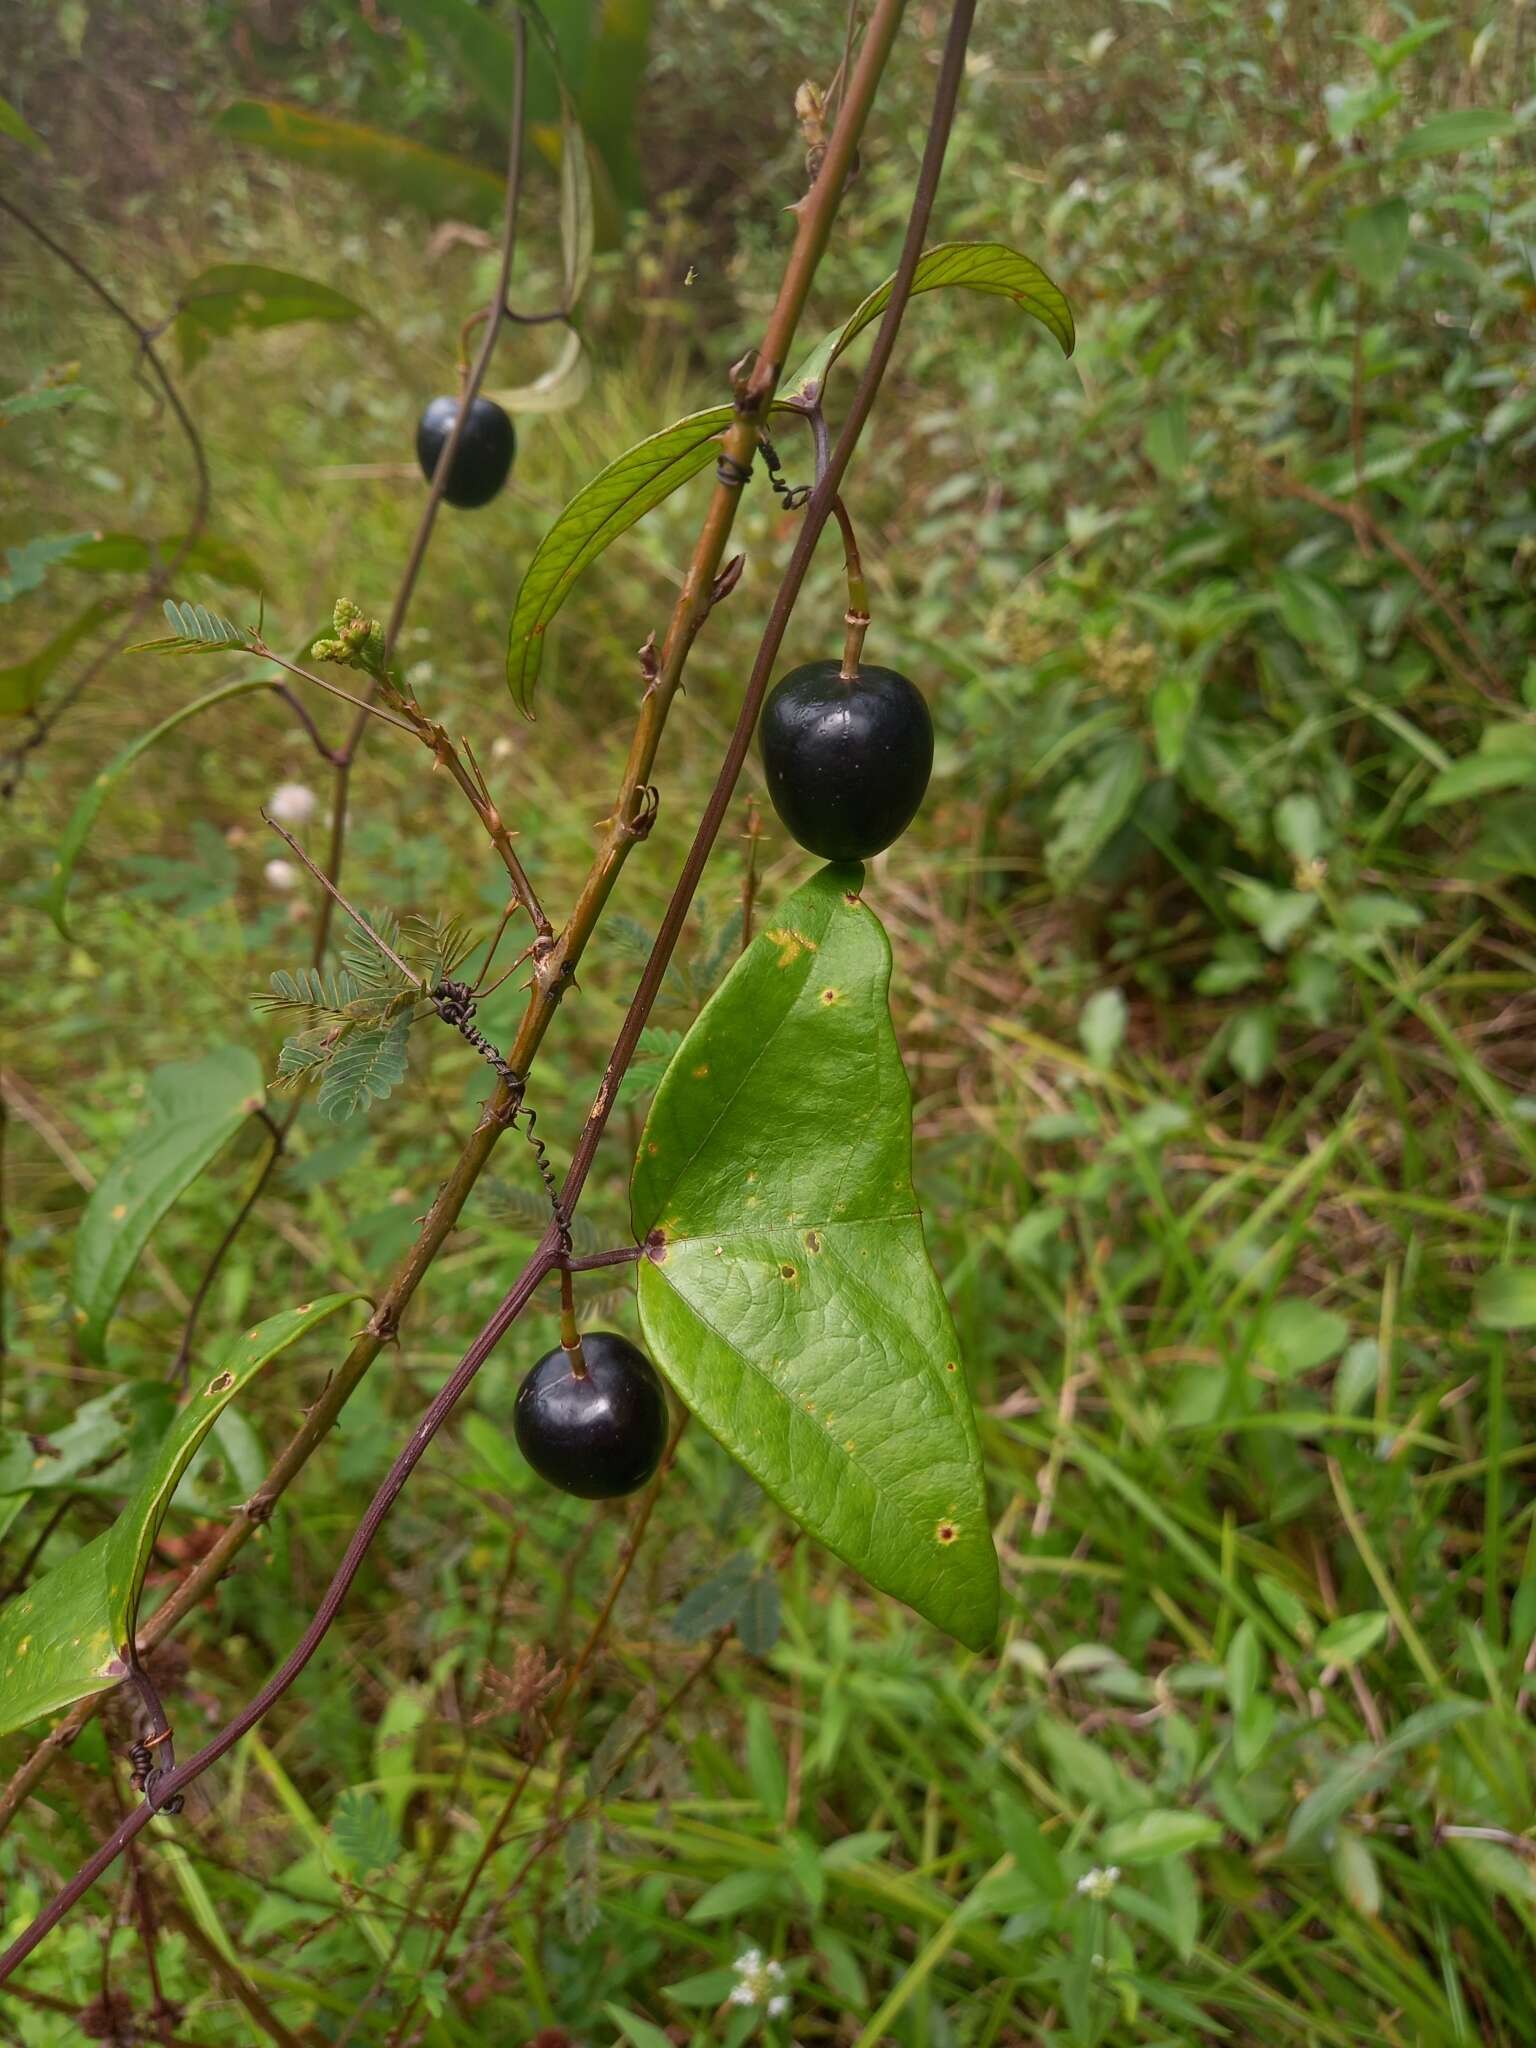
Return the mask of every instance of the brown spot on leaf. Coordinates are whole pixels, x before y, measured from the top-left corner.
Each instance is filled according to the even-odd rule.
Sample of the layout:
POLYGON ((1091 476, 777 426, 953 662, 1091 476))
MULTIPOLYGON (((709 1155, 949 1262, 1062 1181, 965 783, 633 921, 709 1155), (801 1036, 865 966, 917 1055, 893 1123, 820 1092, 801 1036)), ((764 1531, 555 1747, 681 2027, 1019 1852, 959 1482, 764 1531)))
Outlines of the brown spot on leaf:
POLYGON ((938 1542, 943 1545, 952 1544, 956 1539, 959 1532, 957 1527, 953 1522, 942 1521, 937 1525, 936 1534, 938 1542))
POLYGON ((781 1264, 779 1269, 781 1278, 787 1281, 794 1281, 797 1277, 797 1270, 793 1264, 785 1262, 781 1264))
POLYGON ((692 1070, 692 1078, 704 1078, 708 1076, 710 1071, 708 1063, 702 1063, 692 1070))
POLYGON ((836 988, 828 987, 821 991, 819 999, 823 1005, 828 1006, 835 1004, 840 998, 840 993, 836 988))
POLYGON ((207 1395, 212 1396, 227 1391, 234 1383, 234 1375, 226 1371, 218 1376, 211 1382, 206 1390, 207 1395))
POLYGON ((821 1240, 819 1235, 814 1229, 805 1233, 804 1241, 807 1248, 813 1255, 821 1250, 821 1240))

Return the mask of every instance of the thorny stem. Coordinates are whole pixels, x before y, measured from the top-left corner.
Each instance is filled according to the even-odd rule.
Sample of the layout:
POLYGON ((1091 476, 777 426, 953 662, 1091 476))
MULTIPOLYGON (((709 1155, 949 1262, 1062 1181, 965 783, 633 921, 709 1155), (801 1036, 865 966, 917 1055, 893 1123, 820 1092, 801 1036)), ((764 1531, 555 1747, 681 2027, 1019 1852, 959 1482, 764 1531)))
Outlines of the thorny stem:
POLYGON ((194 548, 206 524, 211 497, 211 482, 202 440, 188 410, 153 345, 158 330, 146 327, 79 259, 10 198, 0 192, 0 206, 81 281, 135 337, 141 357, 147 363, 186 440, 194 466, 196 480, 194 502, 186 530, 173 554, 153 573, 130 606, 121 627, 56 699, 46 714, 35 718, 32 732, 7 757, 0 775, 0 795, 10 796, 18 785, 26 755, 43 745, 54 725, 75 703, 105 666, 130 644, 147 609, 167 592, 179 569, 194 548))
MULTIPOLYGON (((503 1084, 496 1092, 433 1203, 417 1242, 351 1350, 245 1507, 137 1634, 141 1649, 162 1641, 222 1577, 319 1445, 387 1341, 453 1225, 506 1125, 513 1097, 503 1084)), ((556 946, 554 966, 544 963, 509 1059, 525 1076, 636 836, 629 822, 648 782, 660 735, 699 624, 707 611, 739 496, 739 486, 719 483, 668 631, 660 675, 643 703, 620 797, 586 884, 556 946)), ((727 452, 744 463, 756 447, 758 417, 766 407, 831 229, 848 171, 899 24, 904 0, 878 0, 816 181, 798 207, 797 233, 752 378, 738 398, 738 418, 725 437, 727 452)), ((426 1444, 498 1337, 522 1309, 559 1255, 553 1223, 529 1266, 435 1402, 364 1518, 320 1609, 296 1650, 244 1711, 161 1787, 168 1794, 201 1773, 258 1721, 312 1656, 342 1601, 375 1532, 426 1444)), ((143 1806, 90 1859, 0 1962, 0 1981, 26 1957, 147 1822, 143 1806)), ((96 1700, 79 1703, 50 1732, 0 1794, 0 1830, 92 1715, 96 1700)), ((918 213, 925 223, 933 200, 926 159, 918 213)), ((956 13, 963 48, 975 0, 961 0, 956 13)), ((589 1120, 583 1182, 604 1120, 589 1120)), ((330 869, 337 873, 342 805, 336 805, 330 869)), ((664 953, 669 958, 682 922, 669 916, 664 953)), ((627 1024, 623 1065, 632 1057, 640 1026, 627 1024)), ((901 284, 881 326, 881 338, 907 293, 901 284)), ((745 739, 726 766, 733 787, 745 749, 745 739)), ((662 970, 654 953, 646 975, 659 987, 662 970)), ((706 817, 708 848, 719 829, 719 816, 706 817)), ((433 510, 445 472, 447 448, 434 482, 433 510)), ((860 428, 874 390, 867 370, 869 397, 855 415, 860 428)), ((788 616, 776 612, 775 647, 788 616)), ((879 337, 871 365, 884 363, 879 337)), ((347 754, 361 735, 361 712, 347 754)), ((405 611, 397 599, 393 627, 405 611)))

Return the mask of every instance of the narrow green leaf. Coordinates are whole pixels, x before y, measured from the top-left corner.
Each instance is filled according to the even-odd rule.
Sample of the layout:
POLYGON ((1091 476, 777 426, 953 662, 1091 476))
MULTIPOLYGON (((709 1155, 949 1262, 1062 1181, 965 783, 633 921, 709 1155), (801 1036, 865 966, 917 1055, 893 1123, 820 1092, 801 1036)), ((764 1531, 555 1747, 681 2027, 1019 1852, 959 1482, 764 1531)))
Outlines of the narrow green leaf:
POLYGON ((1536 1266, 1509 1265, 1491 1268, 1478 1279, 1473 1296, 1473 1315, 1483 1327, 1496 1330, 1515 1330, 1536 1327, 1536 1266))
POLYGON ((66 408, 88 395, 86 387, 74 382, 45 385, 16 393, 0 400, 0 428, 8 425, 15 419, 66 408))
POLYGON ((103 1360, 107 1325, 117 1300, 155 1225, 263 1101, 262 1074, 256 1057, 243 1047, 225 1046, 194 1060, 172 1063, 154 1070, 147 1084, 147 1115, 100 1179, 86 1204, 75 1238, 71 1292, 78 1342, 88 1359, 103 1360))
POLYGON ((221 264, 204 271, 181 290, 174 327, 184 371, 193 369, 207 354, 212 342, 241 330, 261 330, 308 320, 348 322, 365 317, 365 308, 323 282, 256 264, 221 264))
POLYGON ((603 2009, 610 2021, 618 2027, 625 2040, 632 2044, 632 2048, 675 2048, 669 2036, 659 2027, 637 2015, 612 2003, 605 2003, 603 2009))
POLYGON ((887 1008, 891 953, 883 928, 861 899, 858 868, 824 868, 765 924, 695 1023, 656 1095, 633 1174, 632 1203, 637 1239, 659 1233, 657 1254, 640 1262, 639 1305, 651 1351, 682 1399, 788 1513, 871 1582, 977 1649, 990 1641, 996 1624, 997 1574, 975 1433, 953 1323, 928 1259, 911 1179, 910 1094, 887 1008))
POLYGON ((265 677, 253 677, 226 684, 181 707, 159 723, 134 739, 92 780, 78 800, 61 837, 50 880, 46 906, 62 936, 70 937, 65 914, 71 879, 80 854, 107 797, 140 756, 175 729, 202 712, 234 698, 273 687, 265 677))
MULTIPOLYGON (((1002 244, 957 242, 938 245, 924 252, 915 271, 911 297, 935 289, 958 287, 1008 299, 1044 326, 1068 357, 1075 347, 1075 331, 1070 307, 1064 294, 1033 260, 1002 244)), ((785 385, 787 390, 800 393, 819 392, 824 386, 827 371, 858 334, 881 316, 890 300, 895 275, 871 292, 839 330, 822 341, 785 385)))
POLYGON ((42 139, 9 101, 0 97, 0 134, 14 139, 33 151, 48 154, 48 148, 42 139))
POLYGON ((0 668, 0 717, 21 716, 34 708, 52 675, 80 642, 125 606, 126 600, 115 597, 103 597, 96 600, 29 658, 0 668))
POLYGON ((1326 1664, 1345 1666, 1356 1664, 1385 1637, 1389 1623, 1387 1614, 1378 1610, 1342 1616, 1320 1631, 1313 1646, 1315 1656, 1326 1664))
POLYGON ((234 102, 216 119, 215 130, 227 138, 305 166, 345 177, 389 204, 412 206, 440 218, 464 220, 491 227, 499 220, 505 187, 502 178, 472 163, 436 151, 387 132, 326 117, 269 100, 252 99, 234 102))
POLYGON ((1219 1841, 1222 1831, 1220 1824, 1206 1814, 1175 1809, 1152 1809, 1111 1826, 1102 1837, 1098 1854, 1108 1863, 1153 1863, 1219 1841))
POLYGON ((560 232, 563 272, 563 303, 568 312, 579 302, 589 277, 594 245, 594 216, 591 172, 585 135, 573 113, 568 110, 563 114, 560 171, 560 232))
POLYGON ((542 658, 545 633, 583 570, 619 536, 713 459, 715 440, 733 419, 733 408, 724 404, 687 417, 633 446, 589 481, 570 501, 538 545, 521 582, 508 628, 507 681, 522 710, 529 712, 542 658))
POLYGON ((1516 132, 1518 124, 1512 113, 1486 108, 1464 108, 1451 110, 1431 116, 1412 130, 1397 145, 1393 153, 1395 161, 1406 162, 1482 148, 1492 141, 1504 138, 1516 132))
POLYGON ((245 551, 232 543, 205 533, 196 536, 183 553, 185 536, 177 533, 155 541, 131 533, 111 532, 94 535, 71 555, 70 568, 101 573, 146 574, 179 556, 178 575, 201 576, 258 594, 267 588, 267 578, 245 551))
POLYGON ((178 1483, 198 1446, 225 1406, 268 1361, 356 1296, 336 1293, 270 1318, 234 1341, 216 1372, 190 1392, 138 1487, 113 1526, 6 1605, 0 1616, 0 1735, 117 1684, 127 1673, 126 1656, 136 1624, 138 1601, 152 1547, 178 1483))

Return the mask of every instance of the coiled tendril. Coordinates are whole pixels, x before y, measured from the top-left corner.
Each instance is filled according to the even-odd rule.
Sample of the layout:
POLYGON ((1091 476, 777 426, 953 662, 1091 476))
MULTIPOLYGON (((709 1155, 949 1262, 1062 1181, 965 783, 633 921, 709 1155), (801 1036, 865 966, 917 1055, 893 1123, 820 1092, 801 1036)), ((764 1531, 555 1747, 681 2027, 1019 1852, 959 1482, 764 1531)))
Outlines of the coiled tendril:
POLYGON ((532 1152, 548 1196, 562 1253, 568 1256, 572 1248, 572 1234, 559 1199, 559 1187, 544 1141, 536 1135, 537 1113, 525 1100, 526 1082, 473 1022, 477 1006, 471 988, 465 983, 445 979, 430 991, 429 998, 439 1017, 456 1031, 494 1070, 513 1099, 507 1121, 520 1126, 532 1152))

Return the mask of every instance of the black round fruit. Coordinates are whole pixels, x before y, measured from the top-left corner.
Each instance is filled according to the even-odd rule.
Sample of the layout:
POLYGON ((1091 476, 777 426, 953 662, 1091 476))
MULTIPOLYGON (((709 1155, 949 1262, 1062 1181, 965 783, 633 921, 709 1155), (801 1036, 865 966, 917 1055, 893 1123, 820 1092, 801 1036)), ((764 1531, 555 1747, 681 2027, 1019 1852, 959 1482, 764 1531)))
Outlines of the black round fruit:
POLYGON ((587 1376, 577 1377, 568 1354, 558 1346, 533 1365, 519 1389, 514 1416, 515 1435, 522 1454, 543 1479, 566 1492, 588 1499, 612 1498, 633 1492, 654 1474, 666 1443, 668 1419, 662 1384, 652 1364, 638 1348, 616 1332, 594 1332, 581 1337, 587 1376))
POLYGON ((862 860, 888 847, 909 825, 923 800, 933 764, 933 729, 927 706, 911 680, 890 669, 865 665, 853 679, 844 679, 839 661, 827 660, 796 668, 781 679, 766 699, 758 737, 769 791, 777 813, 792 836, 808 850, 830 860, 862 860))
MULTIPOLYGON (((466 509, 484 505, 499 493, 509 473, 515 451, 516 439, 512 421, 503 409, 488 397, 475 397, 451 466, 443 495, 449 504, 466 509)), ((458 411, 458 399, 445 395, 432 400, 421 415, 416 437, 417 460, 430 483, 442 450, 452 430, 458 411)))

